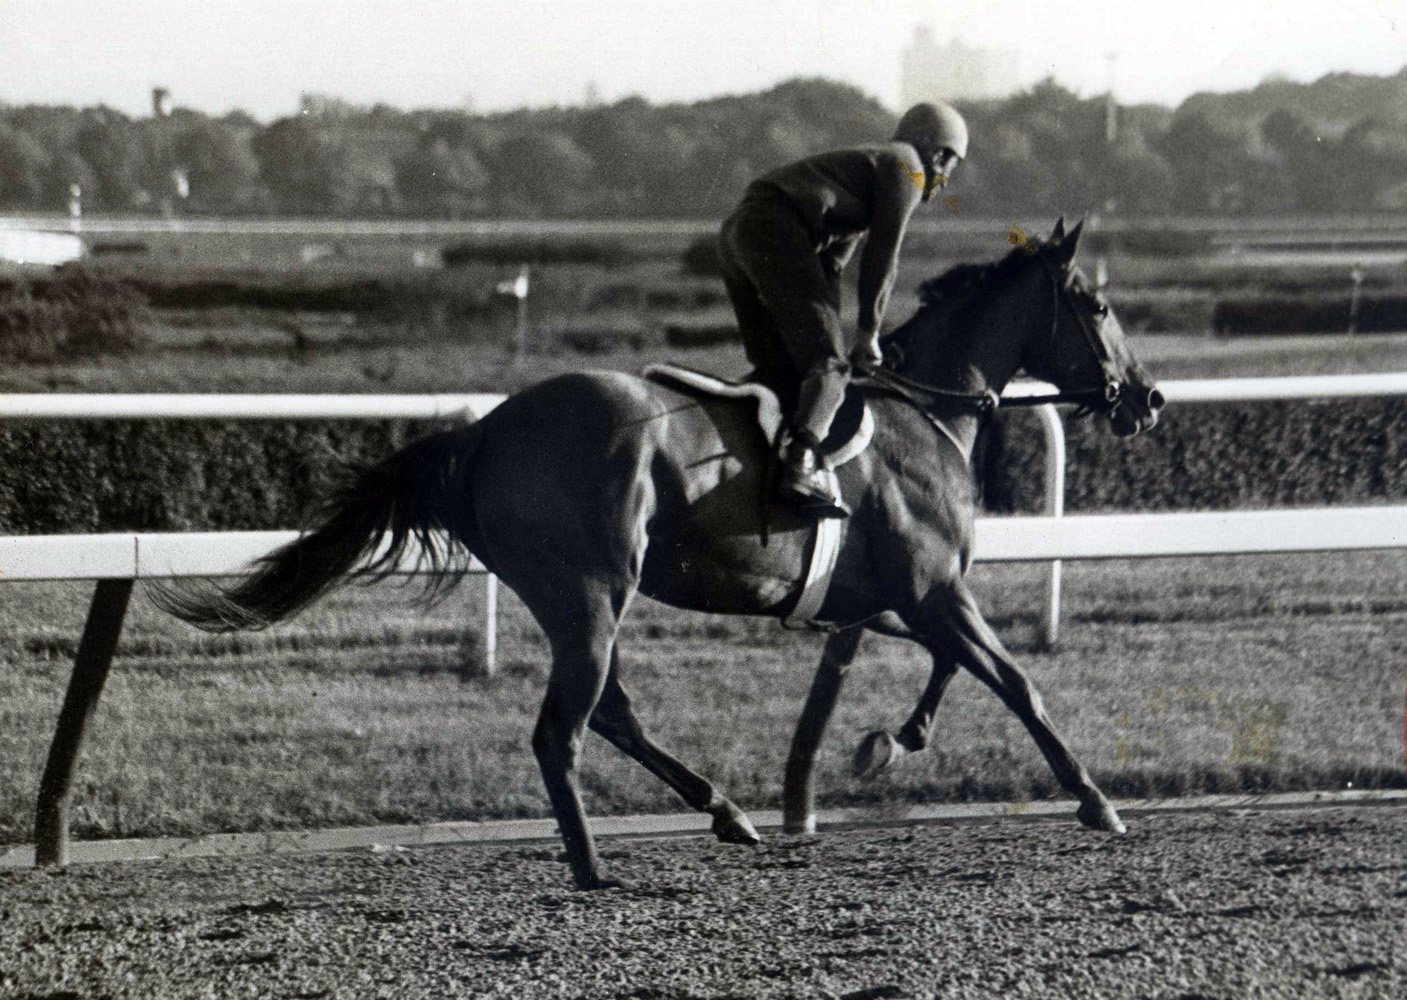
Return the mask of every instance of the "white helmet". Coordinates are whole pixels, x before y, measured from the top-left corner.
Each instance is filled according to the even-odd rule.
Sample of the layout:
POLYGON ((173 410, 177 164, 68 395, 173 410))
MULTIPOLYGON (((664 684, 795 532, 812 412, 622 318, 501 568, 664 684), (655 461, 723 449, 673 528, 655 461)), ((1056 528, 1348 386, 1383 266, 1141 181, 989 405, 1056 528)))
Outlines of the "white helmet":
POLYGON ((968 130, 962 115, 949 105, 932 102, 922 102, 911 107, 899 120, 893 139, 913 145, 927 161, 946 149, 951 151, 958 159, 965 159, 968 148, 968 130))

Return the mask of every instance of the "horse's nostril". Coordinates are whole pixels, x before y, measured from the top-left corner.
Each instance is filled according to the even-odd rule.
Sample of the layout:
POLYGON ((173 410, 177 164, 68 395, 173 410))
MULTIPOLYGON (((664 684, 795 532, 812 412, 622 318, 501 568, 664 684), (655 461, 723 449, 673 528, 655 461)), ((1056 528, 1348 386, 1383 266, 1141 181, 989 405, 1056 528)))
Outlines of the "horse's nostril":
POLYGON ((1149 410, 1155 413, 1165 405, 1166 400, 1162 393, 1155 387, 1149 390, 1147 397, 1147 405, 1149 410))

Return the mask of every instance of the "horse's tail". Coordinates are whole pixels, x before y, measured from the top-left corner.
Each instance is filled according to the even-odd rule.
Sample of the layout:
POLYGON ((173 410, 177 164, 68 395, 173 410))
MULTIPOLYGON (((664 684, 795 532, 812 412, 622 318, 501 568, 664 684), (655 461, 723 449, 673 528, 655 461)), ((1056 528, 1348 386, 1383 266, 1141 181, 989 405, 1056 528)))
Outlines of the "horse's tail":
POLYGON ((153 586, 151 597, 161 608, 203 630, 219 632, 262 628, 298 613, 330 590, 357 579, 378 580, 394 573, 413 543, 418 543, 418 569, 429 574, 425 595, 430 599, 455 585, 470 569, 471 555, 465 541, 471 530, 469 470, 480 440, 477 425, 436 432, 416 440, 377 465, 351 474, 343 485, 321 503, 312 520, 316 527, 257 561, 255 571, 230 587, 153 586))

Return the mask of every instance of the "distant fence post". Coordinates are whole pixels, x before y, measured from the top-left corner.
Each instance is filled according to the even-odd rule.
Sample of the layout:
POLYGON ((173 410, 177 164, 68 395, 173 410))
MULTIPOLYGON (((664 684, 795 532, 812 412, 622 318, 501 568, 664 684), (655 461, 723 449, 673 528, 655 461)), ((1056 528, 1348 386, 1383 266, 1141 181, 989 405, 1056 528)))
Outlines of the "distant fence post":
POLYGON ((1350 272, 1350 276, 1352 284, 1347 333, 1351 335, 1357 333, 1357 324, 1359 309, 1361 288, 1364 278, 1364 272, 1361 266, 1355 265, 1350 272))
MULTIPOLYGON (((1042 426, 1045 448, 1044 485, 1046 514, 1052 517, 1062 517, 1064 508, 1066 454, 1064 428, 1058 412, 1052 403, 1036 407, 1042 426)), ((1053 648, 1058 641, 1060 624, 1062 575, 1063 567, 1061 559, 1050 562, 1047 600, 1043 615, 1042 642, 1046 648, 1053 648)))
POLYGON ((528 330, 528 312, 527 301, 529 290, 529 267, 524 263, 515 279, 498 283, 496 289, 498 293, 513 296, 517 301, 513 353, 514 363, 518 361, 525 350, 528 330))

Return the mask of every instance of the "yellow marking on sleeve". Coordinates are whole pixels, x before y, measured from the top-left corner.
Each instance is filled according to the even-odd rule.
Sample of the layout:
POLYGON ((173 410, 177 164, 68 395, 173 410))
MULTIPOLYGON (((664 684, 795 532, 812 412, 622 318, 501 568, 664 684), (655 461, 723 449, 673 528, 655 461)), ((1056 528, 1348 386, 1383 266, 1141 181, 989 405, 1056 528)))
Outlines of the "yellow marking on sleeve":
POLYGON ((915 172, 905 163, 901 161, 901 165, 911 181, 922 191, 925 189, 926 179, 926 174, 922 171, 915 172))

